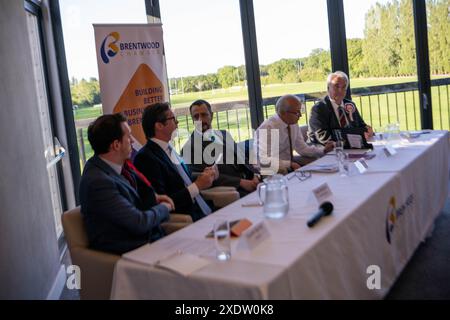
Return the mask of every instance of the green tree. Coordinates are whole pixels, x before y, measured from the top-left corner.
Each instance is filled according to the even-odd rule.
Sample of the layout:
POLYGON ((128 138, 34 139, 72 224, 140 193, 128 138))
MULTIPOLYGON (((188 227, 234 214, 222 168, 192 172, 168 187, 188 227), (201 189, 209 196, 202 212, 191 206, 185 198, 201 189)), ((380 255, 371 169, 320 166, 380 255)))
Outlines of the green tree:
POLYGON ((413 75, 417 73, 415 47, 414 24, 412 2, 409 0, 402 0, 400 4, 399 13, 399 41, 400 47, 399 52, 399 56, 401 60, 399 67, 399 75, 413 75))
POLYGON ((432 74, 446 74, 450 73, 450 11, 450 5, 448 0, 428 0, 427 2, 428 16, 427 14, 429 46, 430 70, 432 74))
POLYGON ((232 87, 235 81, 235 73, 236 67, 232 66, 225 66, 221 68, 219 68, 217 74, 218 80, 222 88, 227 88, 232 87))

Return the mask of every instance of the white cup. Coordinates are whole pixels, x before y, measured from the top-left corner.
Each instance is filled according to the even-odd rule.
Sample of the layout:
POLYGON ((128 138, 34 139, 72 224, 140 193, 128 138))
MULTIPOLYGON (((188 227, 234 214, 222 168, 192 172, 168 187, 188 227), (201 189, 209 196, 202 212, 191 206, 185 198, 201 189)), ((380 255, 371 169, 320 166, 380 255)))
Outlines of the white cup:
POLYGON ((216 256, 218 260, 225 261, 231 259, 231 247, 230 232, 230 228, 229 221, 218 219, 214 224, 214 236, 215 240, 216 256))

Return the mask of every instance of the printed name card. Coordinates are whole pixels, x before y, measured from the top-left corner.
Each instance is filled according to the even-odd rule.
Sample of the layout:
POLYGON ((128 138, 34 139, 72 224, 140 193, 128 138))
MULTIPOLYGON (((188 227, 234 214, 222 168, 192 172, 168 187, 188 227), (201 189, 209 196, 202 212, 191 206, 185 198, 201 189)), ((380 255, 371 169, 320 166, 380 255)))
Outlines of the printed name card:
POLYGON ((356 167, 361 174, 367 171, 368 167, 368 165, 366 161, 362 158, 361 158, 354 163, 356 167))
POLYGON ((362 148, 362 137, 359 135, 351 134, 347 134, 347 138, 351 148, 355 148, 360 149, 362 148))
POLYGON ((396 154, 397 152, 392 146, 388 145, 386 145, 383 149, 384 152, 387 157, 390 157, 396 154))
POLYGON ((271 237, 268 229, 263 220, 262 222, 258 223, 248 230, 243 233, 243 240, 244 246, 248 248, 246 249, 252 250, 260 244, 271 237))
POLYGON ((329 198, 332 197, 333 194, 328 184, 327 183, 323 183, 323 184, 314 189, 313 188, 313 193, 318 203, 322 203, 329 198))

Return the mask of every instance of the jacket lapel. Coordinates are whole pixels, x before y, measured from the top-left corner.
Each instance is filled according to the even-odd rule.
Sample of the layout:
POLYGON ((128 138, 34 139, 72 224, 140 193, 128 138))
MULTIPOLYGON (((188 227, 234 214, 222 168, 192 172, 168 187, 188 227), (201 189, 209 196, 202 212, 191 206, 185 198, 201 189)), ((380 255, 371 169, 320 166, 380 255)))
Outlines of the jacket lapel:
POLYGON ((132 193, 137 197, 139 197, 138 193, 137 192, 123 176, 118 174, 105 162, 99 157, 95 155, 92 159, 94 165, 96 166, 107 174, 113 179, 120 183, 125 187, 132 193))

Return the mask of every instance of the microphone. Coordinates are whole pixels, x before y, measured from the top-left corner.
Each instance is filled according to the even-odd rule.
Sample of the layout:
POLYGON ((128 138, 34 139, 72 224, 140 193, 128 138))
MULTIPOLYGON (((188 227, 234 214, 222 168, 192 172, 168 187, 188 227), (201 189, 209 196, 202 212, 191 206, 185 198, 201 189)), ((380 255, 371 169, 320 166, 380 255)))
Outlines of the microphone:
POLYGON ((307 222, 307 226, 311 228, 312 227, 324 216, 330 215, 331 214, 333 210, 333 206, 331 202, 325 201, 327 202, 322 203, 320 207, 319 206, 319 211, 314 214, 307 222))

